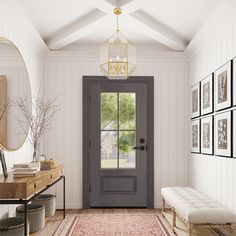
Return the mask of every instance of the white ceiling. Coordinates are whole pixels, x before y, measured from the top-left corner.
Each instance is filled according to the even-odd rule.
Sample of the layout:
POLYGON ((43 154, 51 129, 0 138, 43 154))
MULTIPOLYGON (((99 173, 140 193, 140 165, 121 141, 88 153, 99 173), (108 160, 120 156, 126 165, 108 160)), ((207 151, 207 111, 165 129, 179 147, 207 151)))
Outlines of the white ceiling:
POLYGON ((112 11, 115 6, 122 6, 123 13, 120 17, 120 27, 123 34, 135 45, 151 45, 166 50, 182 51, 204 24, 211 14, 222 0, 126 0, 42 0, 38 1, 26 0, 22 0, 18 2, 37 30, 50 49, 57 50, 68 46, 79 45, 97 45, 101 44, 115 31, 116 23, 116 19, 112 11))

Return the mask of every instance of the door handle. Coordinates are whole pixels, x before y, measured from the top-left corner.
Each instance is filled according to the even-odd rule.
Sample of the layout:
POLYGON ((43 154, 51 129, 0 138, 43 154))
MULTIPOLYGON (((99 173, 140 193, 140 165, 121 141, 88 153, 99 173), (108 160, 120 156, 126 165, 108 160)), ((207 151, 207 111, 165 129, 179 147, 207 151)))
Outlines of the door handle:
POLYGON ((145 150, 145 147, 143 146, 136 147, 138 146, 132 148, 136 150, 138 149, 142 151, 145 150))

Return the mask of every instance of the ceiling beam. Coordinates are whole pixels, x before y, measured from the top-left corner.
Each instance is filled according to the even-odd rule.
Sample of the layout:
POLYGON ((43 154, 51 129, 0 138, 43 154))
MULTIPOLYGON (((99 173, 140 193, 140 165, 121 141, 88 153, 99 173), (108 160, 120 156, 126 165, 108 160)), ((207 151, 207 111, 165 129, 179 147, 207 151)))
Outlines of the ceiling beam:
POLYGON ((144 11, 140 10, 132 14, 132 16, 129 15, 125 15, 123 19, 121 18, 122 21, 127 24, 131 27, 135 29, 139 32, 145 35, 150 38, 151 38, 173 50, 178 51, 182 51, 186 48, 187 44, 183 39, 174 32, 167 27, 160 23, 155 20, 149 16, 144 12, 144 11))
MULTIPOLYGON (((182 51, 186 48, 187 44, 181 37, 167 27, 160 23, 155 20, 149 16, 143 11, 141 10, 145 5, 145 1, 141 0, 133 0, 121 7, 123 12, 123 17, 120 17, 120 20, 125 24, 129 24, 131 28, 135 28, 139 32, 149 37, 173 50, 178 51, 182 51)), ((112 12, 112 8, 114 8, 114 6, 105 0, 88 0, 94 2, 100 5, 100 9, 107 13, 112 12)), ((149 0, 154 3, 155 3, 155 0, 149 0)))
POLYGON ((128 3, 121 7, 122 9, 122 11, 123 13, 129 15, 127 14, 131 14, 136 11, 142 8, 144 4, 144 1, 140 0, 132 0, 132 1, 128 3))
POLYGON ((109 14, 113 12, 113 10, 115 7, 110 3, 105 0, 86 0, 86 2, 88 1, 90 3, 91 7, 94 7, 105 13, 109 14))
POLYGON ((95 10, 82 19, 80 19, 64 29, 59 32, 56 36, 46 42, 50 50, 56 50, 61 48, 74 42, 101 28, 106 25, 107 21, 109 23, 113 16, 112 14, 107 14, 106 16, 103 12, 96 10, 95 10))
MULTIPOLYGON (((150 38, 155 40, 173 50, 178 51, 183 51, 187 44, 183 39, 170 29, 154 19, 141 10, 144 6, 144 0, 133 0, 128 2, 122 6, 123 14, 120 20, 127 24, 132 28, 144 35, 150 38)), ((97 9, 91 12, 81 19, 79 19, 75 22, 62 30, 51 39, 47 43, 48 47, 53 50, 57 50, 78 40, 98 30, 108 24, 106 23, 114 20, 113 11, 114 7, 111 3, 104 0, 87 0, 90 5, 97 9)))

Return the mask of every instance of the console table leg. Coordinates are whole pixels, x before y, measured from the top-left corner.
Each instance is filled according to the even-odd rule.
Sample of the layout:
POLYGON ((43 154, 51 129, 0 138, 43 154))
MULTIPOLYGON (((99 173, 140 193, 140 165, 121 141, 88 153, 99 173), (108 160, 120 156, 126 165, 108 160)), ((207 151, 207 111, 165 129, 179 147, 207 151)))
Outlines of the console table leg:
POLYGON ((24 214, 25 212, 24 217, 25 224, 24 227, 24 235, 27 236, 28 227, 27 226, 27 203, 24 203, 24 214))
POLYGON ((65 219, 66 212, 65 211, 65 176, 63 176, 63 219, 65 219))

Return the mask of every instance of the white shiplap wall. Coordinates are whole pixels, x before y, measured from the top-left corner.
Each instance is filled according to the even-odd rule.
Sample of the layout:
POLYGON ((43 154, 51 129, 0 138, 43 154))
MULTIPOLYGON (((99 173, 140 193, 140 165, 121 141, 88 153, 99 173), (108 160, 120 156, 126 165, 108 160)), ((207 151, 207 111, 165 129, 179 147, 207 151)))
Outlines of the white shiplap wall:
MULTIPOLYGON (((224 0, 218 7, 214 13, 198 34, 195 37, 186 51, 189 55, 190 59, 189 64, 189 87, 194 84, 214 71, 222 65, 236 56, 236 0, 224 0)), ((236 213, 236 159, 224 158, 220 157, 190 154, 189 165, 189 179, 190 185, 207 194, 232 210, 236 213)))
MULTIPOLYGON (((47 48, 38 34, 28 19, 24 14, 21 9, 17 4, 17 1, 13 0, 0 0, 0 36, 8 39, 16 45, 20 51, 25 61, 29 76, 30 80, 32 93, 34 94, 37 92, 42 80, 43 76, 43 69, 44 63, 43 54, 47 52, 47 48)), ((9 169, 12 167, 13 163, 17 163, 32 160, 32 152, 31 147, 27 142, 21 149, 15 152, 5 152, 5 155, 8 168, 9 169)), ((0 218, 10 215, 10 216, 14 214, 14 207, 0 205, 0 218)))
MULTIPOLYGON (((177 185, 184 186, 188 185, 188 76, 188 66, 186 58, 183 53, 161 53, 149 48, 150 49, 138 49, 138 58, 136 75, 150 75, 155 77, 155 148, 155 206, 160 208, 160 188, 163 186, 173 186, 177 185)), ((51 52, 46 64, 45 75, 45 86, 47 96, 62 94, 62 106, 55 121, 54 128, 46 136, 44 142, 44 151, 48 156, 56 159, 60 162, 65 164, 66 170, 66 182, 67 186, 66 197, 66 202, 67 208, 82 208, 82 75, 100 75, 98 56, 96 49, 86 48, 75 51, 51 52)), ((59 208, 61 205, 61 188, 56 189, 59 208)))

